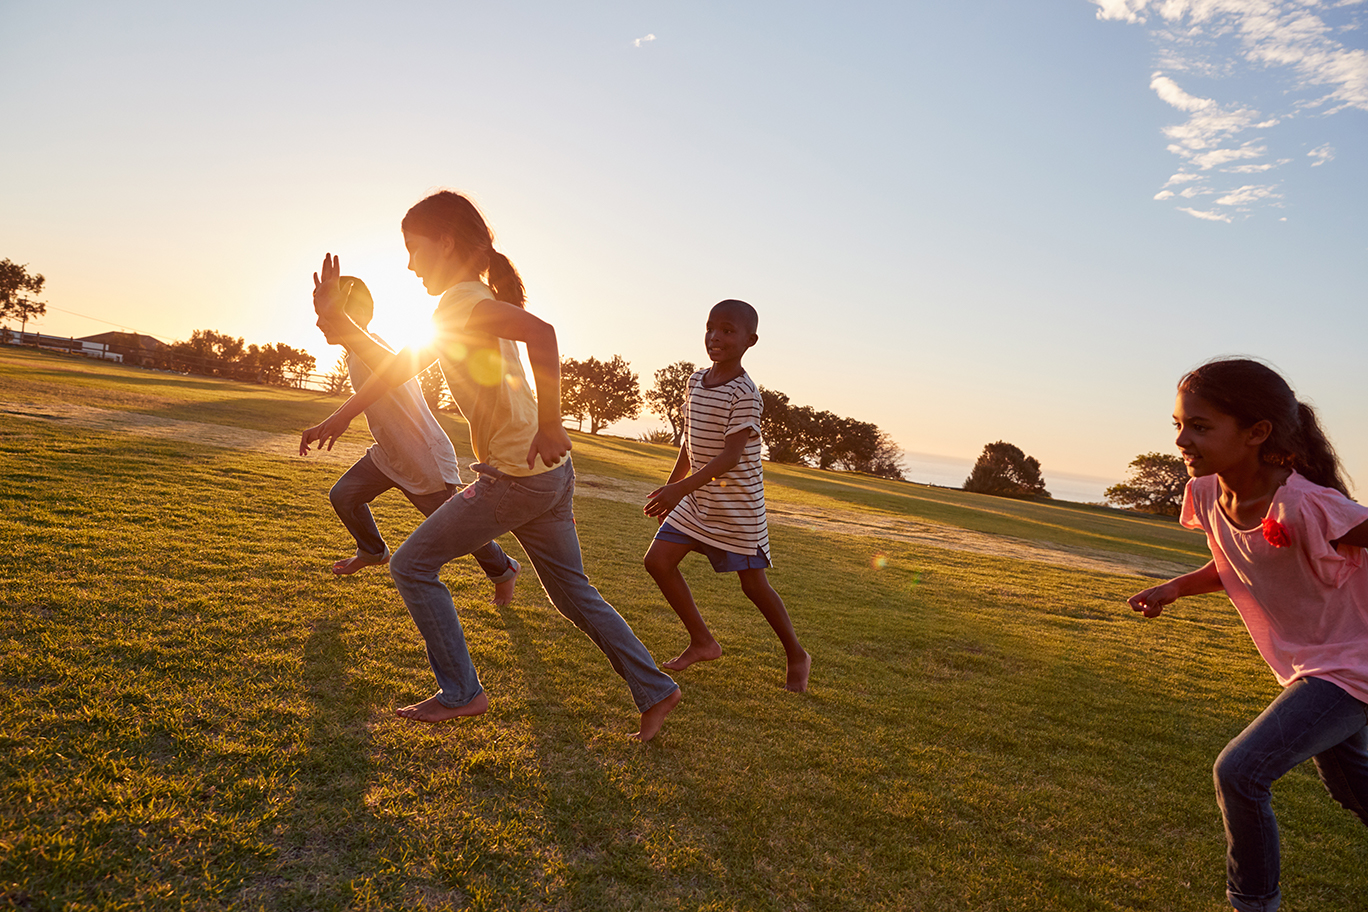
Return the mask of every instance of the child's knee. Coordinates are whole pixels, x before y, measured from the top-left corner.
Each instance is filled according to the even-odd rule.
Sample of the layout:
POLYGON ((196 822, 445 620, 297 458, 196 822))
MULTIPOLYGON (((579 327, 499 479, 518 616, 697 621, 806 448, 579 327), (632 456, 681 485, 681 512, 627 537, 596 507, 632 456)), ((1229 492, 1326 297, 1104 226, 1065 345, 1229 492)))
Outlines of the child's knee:
POLYGON ((763 570, 749 571, 743 571, 738 574, 743 592, 750 600, 754 601, 771 596, 774 591, 770 585, 763 570))
POLYGON ((414 565, 409 553, 404 546, 400 546, 397 550, 392 553, 388 566, 390 575, 397 585, 401 585, 407 581, 416 579, 420 574, 414 565))
POLYGON ((1260 770, 1262 766, 1235 742, 1226 746, 1217 758, 1212 767, 1213 782, 1218 795, 1233 795, 1248 796, 1267 788, 1272 783, 1261 781, 1260 770))
POLYGON ((648 551, 642 560, 647 573, 654 578, 659 579, 661 575, 667 574, 671 568, 668 561, 662 559, 660 555, 652 551, 648 551))

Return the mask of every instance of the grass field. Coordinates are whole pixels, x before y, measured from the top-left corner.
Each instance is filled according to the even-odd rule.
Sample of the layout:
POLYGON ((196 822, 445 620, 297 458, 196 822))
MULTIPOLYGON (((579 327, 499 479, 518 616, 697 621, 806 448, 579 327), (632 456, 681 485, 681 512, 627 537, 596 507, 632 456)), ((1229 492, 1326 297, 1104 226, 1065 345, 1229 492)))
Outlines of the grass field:
MULTIPOLYGON (((383 571, 337 580, 326 569, 350 544, 325 495, 346 464, 212 446, 206 435, 136 436, 38 416, 56 402, 227 427, 290 433, 328 413, 337 399, 1 349, 0 362, 0 646, 0 907, 40 909, 1222 910, 1224 844, 1208 771, 1218 751, 1277 691, 1224 598, 1185 600, 1156 622, 1133 617, 1123 600, 1146 580, 775 524, 773 578, 815 663, 809 694, 784 693, 782 650, 733 580, 692 561, 685 572, 727 655, 679 676, 686 699, 652 744, 630 742, 636 716, 625 687, 590 643, 551 608, 529 573, 510 608, 487 605, 487 585, 468 558, 446 568, 492 708, 480 719, 435 728, 400 722, 391 709, 432 693, 422 642, 383 571)), ((1069 505, 1024 504, 917 486, 767 465, 772 501, 897 516, 1057 545, 1144 554, 1200 564, 1203 542, 1171 523, 1069 505)), ((1362 910, 1367 883, 1362 826, 1330 800, 1306 766, 1275 787, 1284 847, 1285 910, 1362 910)), ((581 497, 576 510, 589 574, 658 658, 677 652, 684 633, 639 564, 654 527, 633 503, 581 497)), ((575 435, 577 470, 646 483, 664 478, 673 455, 666 447, 575 435)), ((393 544, 419 519, 400 497, 377 501, 377 518, 393 544)), ((465 460, 463 425, 443 417, 465 460)))

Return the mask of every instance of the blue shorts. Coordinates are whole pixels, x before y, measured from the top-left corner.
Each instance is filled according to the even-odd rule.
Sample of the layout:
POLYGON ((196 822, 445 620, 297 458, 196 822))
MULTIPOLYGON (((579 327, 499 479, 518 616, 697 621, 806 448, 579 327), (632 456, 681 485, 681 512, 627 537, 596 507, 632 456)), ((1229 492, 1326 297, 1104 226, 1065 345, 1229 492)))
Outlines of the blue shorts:
POLYGON ((722 573, 756 569, 767 569, 772 565, 763 548, 757 548, 755 554, 749 555, 729 551, 697 540, 664 521, 656 534, 655 539, 678 544, 690 545, 691 549, 705 555, 709 560, 715 572, 722 573))

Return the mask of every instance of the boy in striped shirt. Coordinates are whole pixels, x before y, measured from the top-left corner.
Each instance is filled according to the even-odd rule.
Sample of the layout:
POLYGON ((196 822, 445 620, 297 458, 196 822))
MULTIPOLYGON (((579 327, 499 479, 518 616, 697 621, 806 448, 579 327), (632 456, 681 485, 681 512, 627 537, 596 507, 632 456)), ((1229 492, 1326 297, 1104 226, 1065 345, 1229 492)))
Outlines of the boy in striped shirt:
POLYGON ((787 657, 786 690, 806 691, 812 658, 798 642, 782 599, 770 585, 764 570, 771 566, 764 501, 760 428, 763 399, 740 363, 745 352, 757 342, 758 314, 747 302, 726 299, 711 308, 704 340, 712 366, 690 377, 683 413, 684 435, 680 453, 666 485, 650 493, 644 513, 656 517, 662 524, 646 555, 644 565, 686 627, 691 640, 684 652, 660 667, 679 672, 695 662, 719 659, 723 651, 703 620, 678 565, 693 550, 707 556, 716 572, 737 572, 744 594, 755 604, 780 639, 787 657))

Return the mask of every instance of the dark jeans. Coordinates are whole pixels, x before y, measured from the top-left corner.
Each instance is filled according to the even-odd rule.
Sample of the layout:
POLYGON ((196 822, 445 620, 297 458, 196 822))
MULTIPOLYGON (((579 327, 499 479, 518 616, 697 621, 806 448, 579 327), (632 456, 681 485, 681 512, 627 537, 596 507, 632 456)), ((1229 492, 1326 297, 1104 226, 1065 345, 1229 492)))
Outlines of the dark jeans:
POLYGON ((1273 912, 1280 904, 1279 878, 1280 866, 1278 830, 1271 804, 1271 784, 1305 760, 1312 757, 1321 779, 1334 799, 1368 825, 1368 707, 1331 682, 1316 678, 1303 678, 1288 686, 1251 724, 1225 747, 1214 765, 1214 779, 1227 837, 1227 896, 1234 907, 1242 912, 1273 912))
POLYGON ((440 689, 437 700, 447 707, 464 706, 483 691, 450 592, 438 577, 442 565, 497 535, 511 531, 523 547, 552 603, 603 651, 615 671, 625 680, 639 710, 643 712, 678 689, 676 683, 660 669, 627 623, 590 583, 585 573, 573 513, 574 472, 569 461, 538 476, 520 477, 480 475, 479 480, 445 503, 409 537, 391 559, 390 573, 425 641, 430 662, 440 689))
MULTIPOLYGON (((457 491, 454 485, 430 494, 415 494, 401 487, 381 471, 368 452, 338 480, 330 491, 330 501, 342 522, 357 542, 358 551, 378 561, 390 553, 368 506, 375 498, 393 488, 398 488, 425 517, 430 516, 457 491)), ((494 582, 502 582, 516 573, 516 568, 496 542, 491 541, 471 552, 486 575, 494 582)))

